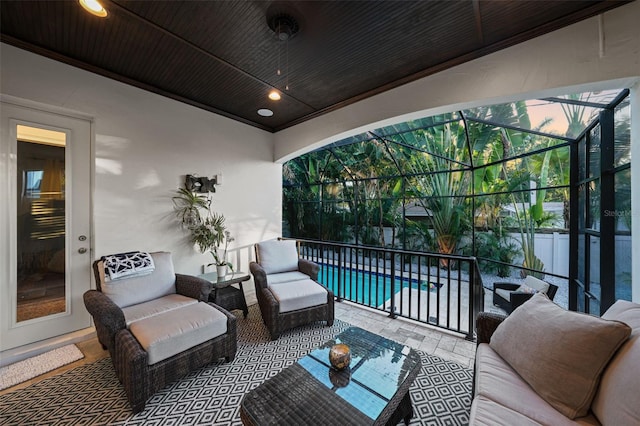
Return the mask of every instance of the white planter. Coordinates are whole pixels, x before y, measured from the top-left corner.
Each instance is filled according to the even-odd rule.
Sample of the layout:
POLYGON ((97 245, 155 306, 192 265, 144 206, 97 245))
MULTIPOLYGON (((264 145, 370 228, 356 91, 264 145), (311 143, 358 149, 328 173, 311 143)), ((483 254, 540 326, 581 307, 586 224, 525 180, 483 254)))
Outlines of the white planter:
POLYGON ((227 275, 227 265, 216 265, 216 270, 218 278, 221 278, 227 275))

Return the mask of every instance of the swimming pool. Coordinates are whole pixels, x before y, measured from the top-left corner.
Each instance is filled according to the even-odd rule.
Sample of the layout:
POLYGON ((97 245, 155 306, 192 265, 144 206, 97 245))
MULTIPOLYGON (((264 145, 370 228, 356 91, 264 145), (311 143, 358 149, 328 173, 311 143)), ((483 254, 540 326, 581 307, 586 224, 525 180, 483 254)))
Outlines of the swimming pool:
MULTIPOLYGON (((348 300, 374 307, 381 306, 383 303, 391 298, 391 276, 384 274, 349 268, 342 268, 342 286, 340 294, 338 291, 338 275, 339 269, 332 265, 320 264, 321 268, 318 277, 318 281, 334 292, 334 294, 348 300)), ((426 279, 420 282, 416 279, 409 279, 405 277, 396 277, 395 292, 408 287, 425 290, 429 287, 433 291, 437 286, 427 284, 426 279)))

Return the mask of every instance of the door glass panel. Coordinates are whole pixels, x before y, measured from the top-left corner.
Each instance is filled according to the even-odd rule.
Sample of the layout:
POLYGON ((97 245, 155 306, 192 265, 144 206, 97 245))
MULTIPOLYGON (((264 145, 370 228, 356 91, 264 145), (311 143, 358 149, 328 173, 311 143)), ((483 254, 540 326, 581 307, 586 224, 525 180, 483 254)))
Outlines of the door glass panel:
POLYGON ((577 277, 580 282, 585 283, 587 279, 586 274, 586 245, 587 235, 583 233, 579 233, 578 238, 578 251, 577 256, 578 266, 577 277))
POLYGON ((66 311, 65 284, 65 164, 66 133, 27 126, 17 125, 17 213, 17 322, 25 321, 59 313, 66 311))
POLYGON ((614 153, 614 166, 617 167, 631 162, 631 121, 630 117, 631 113, 629 100, 628 99, 616 107, 615 114, 614 153))
POLYGON ((587 197, 586 192, 587 184, 580 184, 578 187, 578 227, 579 231, 584 231, 586 227, 586 207, 587 203, 586 198, 587 197))
POLYGON ((579 140, 577 147, 578 153, 578 180, 581 181, 585 179, 587 175, 586 172, 587 167, 586 152, 586 137, 579 140))
POLYGON ((632 236, 631 192, 631 169, 624 169, 615 174, 615 199, 616 207, 614 212, 616 221, 615 250, 615 299, 631 300, 632 276, 631 268, 633 263, 631 254, 632 236))
POLYGON ((589 208, 587 220, 587 228, 592 229, 598 231, 600 230, 600 214, 601 210, 600 195, 600 183, 599 179, 589 182, 588 191, 587 195, 588 199, 589 208))
MULTIPOLYGON (((589 272, 588 289, 589 293, 599 300, 601 299, 600 267, 600 238, 595 236, 590 236, 589 241, 589 272)), ((598 315, 599 315, 599 311, 589 311, 598 315)))
POLYGON ((600 176, 600 157, 601 129, 599 125, 591 131, 590 135, 588 151, 588 177, 592 178, 600 176))
POLYGON ((577 286, 577 306, 576 310, 579 312, 584 312, 586 311, 586 307, 585 300, 586 296, 584 290, 581 286, 577 286))

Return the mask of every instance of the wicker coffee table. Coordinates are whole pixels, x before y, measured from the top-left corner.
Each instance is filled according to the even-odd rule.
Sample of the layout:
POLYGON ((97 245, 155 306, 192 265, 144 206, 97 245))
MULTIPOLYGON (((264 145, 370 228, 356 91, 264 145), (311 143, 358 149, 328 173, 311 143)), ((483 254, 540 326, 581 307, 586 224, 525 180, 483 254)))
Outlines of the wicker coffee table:
POLYGON ((240 405, 240 416, 244 425, 281 425, 285 424, 306 425, 375 425, 396 424, 403 419, 407 425, 413 414, 409 387, 418 374, 421 364, 420 357, 416 351, 406 346, 356 327, 351 327, 296 362, 245 395, 240 405), (340 372, 331 368, 328 360, 329 348, 336 343, 346 343, 351 349, 352 359, 349 371, 340 372))

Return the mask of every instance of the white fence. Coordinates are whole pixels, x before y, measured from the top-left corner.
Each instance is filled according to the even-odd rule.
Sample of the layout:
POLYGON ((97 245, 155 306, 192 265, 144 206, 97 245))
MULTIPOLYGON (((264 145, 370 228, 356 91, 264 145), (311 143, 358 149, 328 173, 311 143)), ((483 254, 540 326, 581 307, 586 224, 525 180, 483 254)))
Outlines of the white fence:
MULTIPOLYGON (((569 276, 569 235, 564 233, 555 232, 551 234, 535 234, 534 242, 535 250, 535 254, 543 263, 545 267, 543 271, 559 275, 569 276)), ((517 247, 521 247, 519 233, 508 234, 513 240, 517 247)), ((522 264, 523 256, 517 256, 514 260, 513 264, 518 265, 522 264)))
MULTIPOLYGON (((536 233, 534 242, 536 255, 545 265, 544 272, 565 276, 569 276, 569 261, 570 257, 569 246, 569 233, 554 232, 552 233, 536 233)), ((618 235, 616 238, 615 248, 616 252, 616 276, 619 277, 631 274, 631 235, 618 235)), ((597 261, 592 262, 591 276, 592 282, 599 282, 599 263, 600 247, 596 239, 591 242, 591 258, 597 261)), ((509 236, 515 245, 520 249, 521 245, 519 233, 510 233, 509 236)), ((392 228, 385 227, 385 241, 391 241, 392 237, 392 228)), ((513 265, 521 265, 523 259, 521 254, 513 260, 513 265)))

